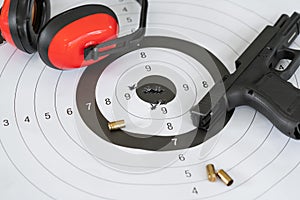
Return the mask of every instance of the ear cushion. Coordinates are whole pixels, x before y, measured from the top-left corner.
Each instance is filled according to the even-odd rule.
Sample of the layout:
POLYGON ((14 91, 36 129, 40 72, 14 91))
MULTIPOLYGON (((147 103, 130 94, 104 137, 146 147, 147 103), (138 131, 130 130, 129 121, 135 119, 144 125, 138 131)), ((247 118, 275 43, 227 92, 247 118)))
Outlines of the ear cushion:
POLYGON ((19 49, 28 53, 32 53, 36 51, 37 45, 37 41, 38 35, 41 29, 50 18, 50 4, 49 0, 5 0, 2 10, 0 23, 0 27, 2 32, 3 37, 10 43, 14 45, 19 49))
POLYGON ((60 14, 50 20, 42 30, 38 39, 38 51, 42 60, 49 66, 56 69, 72 69, 90 65, 98 61, 84 61, 84 49, 101 43, 116 38, 118 31, 118 22, 117 17, 113 11, 106 6, 98 5, 85 5, 83 6, 77 7, 60 14))

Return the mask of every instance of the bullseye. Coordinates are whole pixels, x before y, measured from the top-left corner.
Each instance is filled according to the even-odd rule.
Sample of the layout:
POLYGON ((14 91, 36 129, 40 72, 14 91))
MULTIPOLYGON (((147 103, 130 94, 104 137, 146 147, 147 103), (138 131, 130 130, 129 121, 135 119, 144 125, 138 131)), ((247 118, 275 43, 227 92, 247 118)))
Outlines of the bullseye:
POLYGON ((137 87, 136 92, 140 99, 151 104, 158 104, 163 105, 167 104, 173 100, 176 96, 176 86, 168 79, 164 77, 160 76, 148 76, 150 77, 146 77, 140 81, 137 85, 137 87))

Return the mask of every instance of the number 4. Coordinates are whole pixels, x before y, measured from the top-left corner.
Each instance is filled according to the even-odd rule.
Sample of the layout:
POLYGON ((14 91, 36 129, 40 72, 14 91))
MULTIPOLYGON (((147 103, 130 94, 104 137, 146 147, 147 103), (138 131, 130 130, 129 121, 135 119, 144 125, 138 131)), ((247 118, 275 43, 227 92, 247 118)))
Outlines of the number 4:
POLYGON ((27 116, 24 121, 27 123, 30 123, 30 119, 29 116, 27 116))
POLYGON ((192 193, 198 195, 198 191, 196 187, 194 187, 192 191, 192 193))

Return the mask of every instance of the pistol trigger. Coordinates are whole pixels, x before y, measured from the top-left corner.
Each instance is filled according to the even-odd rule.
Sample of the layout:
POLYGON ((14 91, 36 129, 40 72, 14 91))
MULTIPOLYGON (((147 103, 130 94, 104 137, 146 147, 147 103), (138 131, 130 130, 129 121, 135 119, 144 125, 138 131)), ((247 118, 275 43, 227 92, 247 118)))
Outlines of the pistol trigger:
POLYGON ((281 78, 285 80, 289 80, 293 75, 296 71, 300 65, 300 50, 296 50, 288 48, 285 49, 279 52, 278 53, 282 59, 286 59, 291 60, 291 62, 287 67, 287 68, 282 71, 276 71, 276 72, 281 78))

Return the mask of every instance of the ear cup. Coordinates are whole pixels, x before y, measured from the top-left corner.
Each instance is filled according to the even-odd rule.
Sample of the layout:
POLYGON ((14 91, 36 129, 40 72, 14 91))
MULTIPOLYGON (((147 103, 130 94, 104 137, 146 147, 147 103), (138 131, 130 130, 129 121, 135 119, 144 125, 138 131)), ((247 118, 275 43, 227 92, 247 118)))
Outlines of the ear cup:
POLYGON ((0 25, 1 33, 2 37, 9 43, 15 46, 16 46, 14 40, 13 42, 12 36, 9 25, 9 15, 11 0, 5 0, 1 9, 0 21, 0 25))
POLYGON ((0 20, 0 26, 3 38, 8 42, 14 45, 19 49, 28 53, 32 53, 36 51, 37 47, 37 41, 38 35, 41 29, 46 23, 50 17, 50 4, 49 0, 5 0, 2 8, 0 20))
POLYGON ((42 60, 50 67, 58 69, 72 69, 90 65, 98 61, 84 61, 84 49, 101 43, 116 38, 118 31, 118 22, 117 17, 113 11, 106 6, 98 5, 85 5, 83 6, 77 7, 60 14, 50 20, 42 30, 38 39, 38 51, 42 60))

